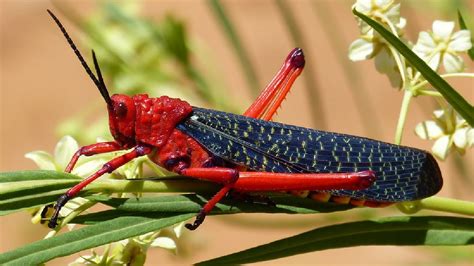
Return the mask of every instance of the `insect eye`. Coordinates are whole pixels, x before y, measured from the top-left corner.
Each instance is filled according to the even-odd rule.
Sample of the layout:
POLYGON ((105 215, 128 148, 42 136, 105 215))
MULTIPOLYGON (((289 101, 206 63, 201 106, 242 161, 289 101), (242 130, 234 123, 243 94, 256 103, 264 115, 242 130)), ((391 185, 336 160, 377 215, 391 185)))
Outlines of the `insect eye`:
POLYGON ((115 111, 116 115, 120 118, 125 117, 127 113, 127 105, 126 107, 125 103, 121 102, 116 106, 115 111))

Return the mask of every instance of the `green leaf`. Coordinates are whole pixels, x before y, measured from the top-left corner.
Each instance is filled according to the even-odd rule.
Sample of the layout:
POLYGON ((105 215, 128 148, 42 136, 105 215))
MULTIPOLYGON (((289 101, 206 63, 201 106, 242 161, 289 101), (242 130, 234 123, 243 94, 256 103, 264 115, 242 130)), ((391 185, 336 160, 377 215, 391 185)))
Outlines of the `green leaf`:
POLYGON ((396 245, 401 246, 410 245, 428 245, 432 246, 447 245, 451 246, 460 245, 474 245, 474 219, 454 217, 438 217, 434 216, 420 217, 405 217, 392 217, 374 220, 361 221, 323 227, 305 233, 225 256, 199 263, 198 265, 217 265, 250 263, 270 260, 305 253, 329 249, 357 246, 382 245, 396 245))
POLYGON ((4 172, 0 172, 0 184, 4 183, 15 182, 29 181, 46 180, 52 180, 63 179, 79 181, 83 179, 79 177, 68 173, 46 170, 30 170, 32 171, 24 170, 26 171, 4 172))
MULTIPOLYGON (((155 213, 198 213, 201 208, 210 198, 193 194, 186 194, 184 195, 163 196, 157 197, 128 198, 112 198, 92 196, 86 198, 90 200, 104 204, 114 208, 113 210, 108 210, 100 212, 83 215, 75 218, 71 223, 86 224, 94 224, 98 222, 105 221, 123 216, 124 214, 131 215, 151 215, 155 213)), ((270 197, 275 206, 270 206, 265 203, 247 203, 239 201, 223 200, 217 204, 210 215, 218 214, 249 213, 275 213, 304 214, 325 213, 348 210, 354 208, 354 206, 329 203, 316 202, 313 200, 305 198, 300 198, 289 195, 270 197)))
MULTIPOLYGON (((157 230, 188 219, 195 216, 209 198, 192 194, 178 195, 154 197, 132 198, 128 199, 122 198, 109 198, 105 196, 87 196, 88 199, 105 204, 116 209, 78 216, 71 222, 90 225, 89 226, 48 239, 39 241, 10 252, 0 255, 0 264, 7 263, 22 265, 26 265, 42 263, 57 257, 68 255, 82 250, 157 230)), ((276 206, 270 206, 266 204, 226 201, 219 203, 211 214, 225 214, 243 212, 288 213, 312 213, 342 211, 353 208, 350 206, 315 202, 309 199, 287 195, 271 197, 276 206)))
MULTIPOLYGON (((0 173, 0 215, 5 215, 17 211, 50 203, 56 200, 70 188, 82 181, 82 178, 66 173, 52 171, 37 170, 33 171, 18 171, 14 172, 0 173)), ((167 180, 157 179, 153 181, 131 180, 122 180, 104 179, 95 181, 82 190, 80 194, 82 196, 100 192, 114 193, 139 192, 187 192, 191 191, 198 192, 215 192, 216 185, 208 182, 200 182, 196 180, 184 179, 167 180)))
MULTIPOLYGON (((464 30, 469 30, 464 20, 460 11, 458 9, 458 19, 460 28, 464 30)), ((473 60, 474 62, 474 45, 472 45, 472 47, 468 50, 468 54, 472 61, 473 60)), ((472 37, 471 38, 471 44, 473 44, 474 43, 472 37)), ((472 30, 471 32, 471 37, 472 35, 472 30)))
POLYGON ((82 179, 70 174, 52 171, 46 171, 41 170, 37 171, 24 171, 0 173, 0 215, 5 215, 17 211, 46 204, 54 201, 69 188, 80 182, 82 179))
POLYGON ((103 245, 109 243, 136 236, 152 231, 156 231, 189 219, 195 215, 194 213, 190 214, 162 214, 154 213, 153 215, 147 216, 124 216, 108 221, 85 227, 50 238, 38 241, 9 252, 0 254, 0 265, 35 265, 46 262, 55 258, 72 254, 87 249, 103 245))
POLYGON ((472 126, 474 126, 474 107, 470 104, 441 77, 434 71, 408 47, 388 30, 378 23, 355 9, 353 9, 353 13, 359 17, 373 28, 399 52, 403 55, 410 64, 417 69, 430 84, 441 93, 448 103, 472 126))

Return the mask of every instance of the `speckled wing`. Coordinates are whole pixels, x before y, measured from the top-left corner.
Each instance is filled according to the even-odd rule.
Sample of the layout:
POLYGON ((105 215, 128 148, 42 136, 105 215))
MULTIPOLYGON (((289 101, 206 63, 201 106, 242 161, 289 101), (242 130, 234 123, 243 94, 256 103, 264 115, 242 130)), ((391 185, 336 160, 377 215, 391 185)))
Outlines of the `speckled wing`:
POLYGON ((214 155, 232 163, 245 166, 250 170, 259 171, 300 173, 355 172, 367 170, 372 170, 376 172, 377 181, 368 189, 356 191, 344 190, 335 190, 330 193, 334 195, 381 202, 391 202, 408 201, 428 197, 438 192, 442 185, 442 178, 437 163, 429 153, 418 149, 396 145, 365 138, 336 133, 322 131, 261 120, 218 111, 194 107, 192 115, 177 126, 177 128, 195 139, 214 155))

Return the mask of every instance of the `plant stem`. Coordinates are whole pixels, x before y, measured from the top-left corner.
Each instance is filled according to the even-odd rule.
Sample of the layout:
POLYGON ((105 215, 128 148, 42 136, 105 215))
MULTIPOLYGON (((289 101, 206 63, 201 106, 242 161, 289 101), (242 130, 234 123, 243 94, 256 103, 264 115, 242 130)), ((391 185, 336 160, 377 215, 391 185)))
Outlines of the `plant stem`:
MULTIPOLYGON (((450 73, 449 74, 445 74, 439 75, 443 78, 458 77, 474 78, 474 73, 450 73)), ((418 90, 429 84, 429 82, 425 80, 412 87, 412 90, 416 92, 418 90)))
POLYGON ((404 127, 409 106, 410 101, 413 96, 413 95, 410 89, 405 89, 404 97, 403 98, 400 112, 399 119, 397 125, 395 137, 395 144, 401 145, 399 144, 401 144, 404 127))
POLYGON ((430 90, 421 90, 417 92, 417 94, 426 96, 439 97, 443 97, 439 92, 430 90))
POLYGON ((414 202, 409 202, 397 204, 398 209, 405 213, 412 214, 417 212, 420 210, 430 210, 441 211, 456 214, 460 214, 465 215, 474 216, 474 203, 472 202, 454 199, 435 196, 418 201, 414 202))
MULTIPOLYGON (((402 87, 405 87, 407 83, 406 76, 406 64, 404 59, 396 49, 391 45, 387 45, 393 56, 396 63, 401 76, 402 82, 403 82, 402 87)), ((392 33, 398 38, 399 38, 397 30, 395 26, 384 14, 378 12, 374 15, 378 17, 388 25, 392 33)))
POLYGON ((218 184, 209 183, 190 179, 179 178, 175 179, 163 178, 156 178, 152 179, 115 180, 109 179, 99 180, 89 185, 86 189, 92 192, 113 193, 139 193, 137 192, 146 193, 166 193, 187 192, 206 193, 204 192, 212 193, 218 190, 218 184))
POLYGON ((464 201, 455 199, 439 197, 430 197, 420 201, 419 203, 422 209, 442 211, 447 212, 472 216, 474 216, 474 203, 472 202, 464 201))

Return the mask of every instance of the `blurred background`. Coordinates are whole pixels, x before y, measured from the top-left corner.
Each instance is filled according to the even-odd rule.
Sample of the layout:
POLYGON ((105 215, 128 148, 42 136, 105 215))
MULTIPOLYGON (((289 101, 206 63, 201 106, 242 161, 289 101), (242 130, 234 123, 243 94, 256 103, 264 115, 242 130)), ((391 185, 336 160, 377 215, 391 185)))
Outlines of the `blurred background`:
MULTIPOLYGON (((115 92, 133 94, 147 91, 152 97, 167 95, 184 99, 194 105, 241 113, 271 79, 291 49, 297 46, 305 50, 306 68, 274 120, 284 123, 362 136, 393 142, 403 92, 391 87, 387 77, 377 72, 372 61, 352 62, 347 57, 349 44, 359 36, 357 23, 351 12, 352 1, 317 0, 313 1, 190 1, 141 1, 135 2, 2 0, 0 10, 1 43, 0 96, 1 133, 0 172, 36 168, 35 164, 23 157, 26 152, 37 150, 52 152, 61 135, 71 134, 83 145, 93 143, 97 136, 110 137, 107 131, 106 110, 101 97, 46 11, 50 8, 59 17, 89 62, 91 47, 96 51, 109 89, 115 92)), ((178 255, 160 249, 149 251, 148 264, 187 264, 227 254, 336 222, 401 214, 393 207, 380 210, 352 210, 342 214, 296 216, 259 214, 209 217, 199 230, 187 233, 179 240, 178 255)), ((381 264, 467 264, 473 260, 472 248, 378 247, 359 247, 306 254, 266 263, 381 264)), ((405 31, 405 37, 415 43, 420 31, 430 29, 434 19, 457 21, 456 13, 459 8, 469 21, 474 9, 473 1, 412 0, 402 1, 401 14, 408 22, 405 31)), ((453 154, 440 164, 446 184, 438 195, 473 201, 473 175, 474 167, 472 150, 463 157, 453 154)), ((42 238, 48 232, 47 228, 31 224, 27 212, 0 218, 0 253, 42 238)), ((433 142, 420 140, 413 132, 419 122, 429 119, 437 105, 431 98, 418 97, 411 104, 402 144, 429 150, 433 142)), ((449 79, 450 84, 472 103, 474 98, 472 79, 449 79)), ((75 259, 76 255, 52 261, 50 265, 62 265, 75 259)), ((473 64, 465 57, 468 71, 472 72, 473 64)))

